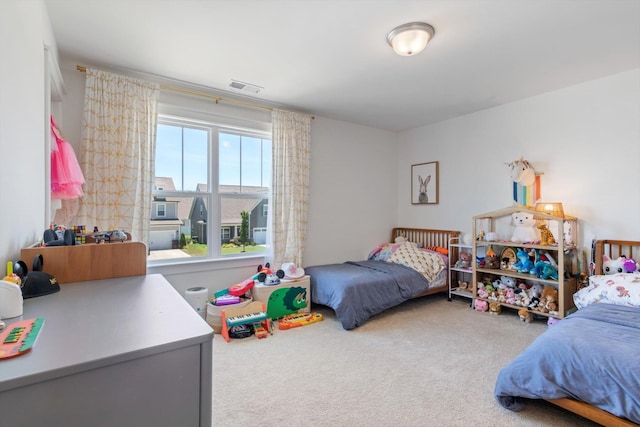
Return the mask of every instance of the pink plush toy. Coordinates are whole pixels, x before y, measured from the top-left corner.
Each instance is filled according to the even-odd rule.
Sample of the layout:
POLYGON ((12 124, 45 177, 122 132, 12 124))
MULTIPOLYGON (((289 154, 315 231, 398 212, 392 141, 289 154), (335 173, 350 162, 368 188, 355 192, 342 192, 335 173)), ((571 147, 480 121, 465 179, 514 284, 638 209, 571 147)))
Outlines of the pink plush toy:
POLYGON ((482 312, 484 312, 488 311, 488 305, 487 301, 476 299, 474 302, 474 306, 475 310, 482 312))

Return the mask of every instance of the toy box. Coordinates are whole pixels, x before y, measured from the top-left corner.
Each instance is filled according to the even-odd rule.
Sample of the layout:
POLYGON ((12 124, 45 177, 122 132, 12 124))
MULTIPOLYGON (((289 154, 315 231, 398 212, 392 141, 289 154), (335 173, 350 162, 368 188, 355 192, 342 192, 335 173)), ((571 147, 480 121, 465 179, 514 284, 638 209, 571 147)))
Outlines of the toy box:
POLYGON ((277 285, 267 285, 257 282, 252 290, 253 299, 264 303, 266 307, 268 317, 274 320, 290 314, 305 313, 310 313, 311 296, 310 281, 310 277, 308 275, 296 280, 288 280, 284 279, 277 285))

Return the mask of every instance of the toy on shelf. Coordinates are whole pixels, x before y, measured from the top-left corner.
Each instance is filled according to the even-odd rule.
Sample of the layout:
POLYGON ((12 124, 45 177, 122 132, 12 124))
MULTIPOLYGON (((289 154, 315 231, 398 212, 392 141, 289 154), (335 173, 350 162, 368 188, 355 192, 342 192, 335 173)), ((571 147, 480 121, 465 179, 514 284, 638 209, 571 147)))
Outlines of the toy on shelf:
POLYGON ((511 240, 513 242, 521 242, 519 243, 533 242, 537 240, 537 236, 534 228, 535 222, 534 216, 532 213, 524 212, 515 212, 512 214, 512 218, 515 228, 511 240))
POLYGON ((500 259, 493 249, 490 244, 487 249, 484 259, 484 267, 490 269, 499 269, 500 267, 500 259))
POLYGON ((525 250, 523 248, 519 248, 516 254, 518 261, 511 267, 521 273, 530 273, 534 269, 534 265, 530 258, 529 253, 525 250))
POLYGON ((471 263, 472 255, 471 253, 467 252, 460 252, 459 257, 454 266, 454 268, 463 268, 467 269, 472 267, 471 263))
POLYGON ((547 246, 554 245, 557 243, 552 233, 548 228, 546 224, 542 223, 541 223, 537 225, 537 227, 540 231, 541 235, 541 239, 540 244, 543 245, 547 246))

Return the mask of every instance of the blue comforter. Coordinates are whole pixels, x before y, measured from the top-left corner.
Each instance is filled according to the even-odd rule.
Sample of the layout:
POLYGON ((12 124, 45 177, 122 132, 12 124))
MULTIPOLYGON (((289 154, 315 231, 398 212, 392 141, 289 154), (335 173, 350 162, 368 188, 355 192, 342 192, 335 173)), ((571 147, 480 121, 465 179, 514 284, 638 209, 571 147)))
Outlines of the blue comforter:
POLYGON ((640 308, 599 303, 590 305, 577 311, 546 331, 515 359, 500 371, 495 388, 496 399, 505 408, 518 411, 524 407, 522 398, 543 399, 571 398, 584 402, 640 424, 640 308))
MULTIPOLYGON (((344 329, 352 329, 365 323, 369 318, 401 303, 429 289, 430 283, 423 275, 408 267, 398 264, 381 261, 368 260, 356 262, 352 261, 345 263, 306 267, 305 272, 311 276, 311 296, 312 302, 328 306, 334 310, 344 329)), ((438 277, 442 276, 442 271, 438 277)))

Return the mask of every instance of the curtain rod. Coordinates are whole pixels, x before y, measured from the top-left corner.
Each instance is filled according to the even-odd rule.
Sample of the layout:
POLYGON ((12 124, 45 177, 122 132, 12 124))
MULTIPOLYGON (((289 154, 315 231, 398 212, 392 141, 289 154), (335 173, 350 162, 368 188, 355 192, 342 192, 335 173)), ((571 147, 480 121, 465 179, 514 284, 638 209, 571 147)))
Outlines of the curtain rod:
MULTIPOLYGON (((216 104, 223 102, 233 103, 239 105, 252 108, 256 108, 265 110, 269 111, 273 111, 273 108, 249 102, 242 101, 231 98, 226 98, 219 96, 214 95, 203 92, 160 83, 160 89, 165 90, 191 95, 202 97, 214 100, 216 104)), ((77 71, 86 72, 86 67, 78 65, 76 67, 77 71)), ((315 119, 315 116, 311 116, 312 119, 315 119)))

